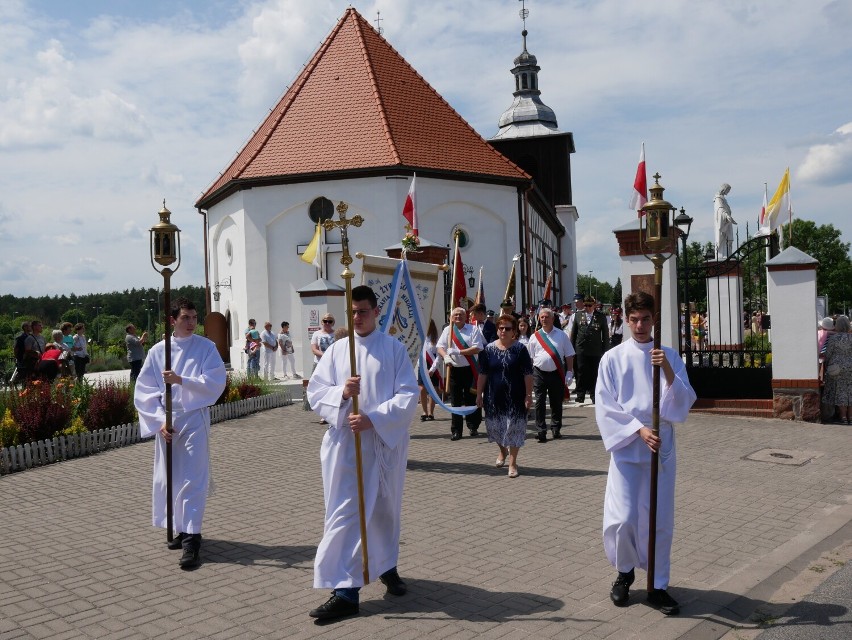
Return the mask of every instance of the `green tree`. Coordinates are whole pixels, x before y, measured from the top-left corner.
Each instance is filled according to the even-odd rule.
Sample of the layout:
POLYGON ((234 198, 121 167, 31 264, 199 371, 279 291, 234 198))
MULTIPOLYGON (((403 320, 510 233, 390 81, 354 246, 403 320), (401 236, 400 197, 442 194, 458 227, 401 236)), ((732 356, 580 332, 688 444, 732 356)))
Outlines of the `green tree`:
MULTIPOLYGON (((850 244, 841 241, 841 231, 835 228, 832 224, 818 225, 812 221, 797 218, 792 221, 792 245, 819 261, 817 272, 817 294, 828 296, 829 308, 832 312, 845 311, 852 291, 850 284, 850 275, 852 275, 852 262, 849 255, 850 244)), ((783 236, 786 244, 791 235, 791 224, 783 225, 783 236)))

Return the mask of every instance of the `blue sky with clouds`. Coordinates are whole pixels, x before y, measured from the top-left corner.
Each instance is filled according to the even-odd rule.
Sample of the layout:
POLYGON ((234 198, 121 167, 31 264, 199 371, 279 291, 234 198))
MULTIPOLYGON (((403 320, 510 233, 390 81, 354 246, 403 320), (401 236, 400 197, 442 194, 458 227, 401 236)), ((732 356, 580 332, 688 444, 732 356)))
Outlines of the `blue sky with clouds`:
MULTIPOLYGON (((203 284, 201 219, 192 205, 246 141, 350 3, 342 0, 172 1, 0 0, 0 291, 23 295, 101 292, 160 283, 148 262, 147 232, 164 197, 183 233, 184 262, 174 282, 203 284)), ((618 274, 617 250, 611 231, 635 218, 627 208, 641 142, 645 142, 649 175, 659 170, 669 200, 695 217, 691 239, 712 240, 713 197, 722 181, 733 185, 728 199, 742 237, 754 228, 766 182, 771 195, 789 165, 796 215, 841 229, 848 243, 852 235, 852 43, 852 3, 845 0, 722 0, 715 3, 673 0, 644 3, 619 0, 529 0, 528 49, 539 58, 542 100, 555 110, 561 130, 573 131, 577 152, 572 156, 574 203, 579 209, 578 271, 613 282, 618 274)), ((380 10, 385 37, 486 139, 495 133, 497 120, 512 98, 512 61, 521 49, 518 0, 377 0, 351 3, 371 21, 380 10)))

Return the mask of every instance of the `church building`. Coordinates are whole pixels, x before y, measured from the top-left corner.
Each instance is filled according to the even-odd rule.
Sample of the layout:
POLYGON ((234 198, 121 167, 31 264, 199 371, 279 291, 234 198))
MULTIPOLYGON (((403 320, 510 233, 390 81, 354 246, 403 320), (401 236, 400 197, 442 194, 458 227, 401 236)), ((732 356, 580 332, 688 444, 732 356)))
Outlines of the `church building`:
MULTIPOLYGON (((419 233, 423 243, 449 248, 458 229, 463 263, 477 274, 482 266, 487 304, 496 310, 504 293, 515 254, 521 255, 516 272, 517 310, 537 302, 552 270, 554 302, 568 301, 574 292, 576 277, 575 209, 571 203, 570 154, 574 151, 572 134, 558 131, 554 112, 540 101, 537 59, 526 50, 527 30, 523 31, 523 49, 512 70, 515 80, 514 102, 499 120, 499 130, 489 142, 479 135, 355 9, 350 7, 241 151, 195 203, 205 220, 207 264, 208 308, 226 317, 230 361, 237 369, 242 358, 243 333, 249 318, 272 322, 275 329, 287 319, 298 355, 309 349, 309 328, 301 317, 300 291, 311 286, 342 286, 339 231, 322 231, 324 249, 320 270, 300 259, 320 220, 329 218, 338 202, 348 203, 348 216, 360 215, 365 222, 349 231, 350 251, 383 256, 406 235, 401 211, 415 174, 419 233)), ((361 282, 357 260, 355 285, 361 282)))

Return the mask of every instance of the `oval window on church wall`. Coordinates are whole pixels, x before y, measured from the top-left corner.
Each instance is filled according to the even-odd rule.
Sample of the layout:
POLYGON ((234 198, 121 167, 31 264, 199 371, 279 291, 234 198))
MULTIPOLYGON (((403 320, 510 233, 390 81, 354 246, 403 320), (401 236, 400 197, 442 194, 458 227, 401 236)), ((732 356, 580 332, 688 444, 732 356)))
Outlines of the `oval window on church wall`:
POLYGON ((309 207, 309 216, 314 224, 328 220, 332 218, 334 214, 334 205, 330 200, 324 197, 320 197, 312 201, 309 207))
POLYGON ((451 233, 452 244, 455 245, 455 236, 457 231, 459 234, 459 249, 463 249, 470 245, 470 236, 467 230, 460 225, 455 225, 452 230, 451 233))

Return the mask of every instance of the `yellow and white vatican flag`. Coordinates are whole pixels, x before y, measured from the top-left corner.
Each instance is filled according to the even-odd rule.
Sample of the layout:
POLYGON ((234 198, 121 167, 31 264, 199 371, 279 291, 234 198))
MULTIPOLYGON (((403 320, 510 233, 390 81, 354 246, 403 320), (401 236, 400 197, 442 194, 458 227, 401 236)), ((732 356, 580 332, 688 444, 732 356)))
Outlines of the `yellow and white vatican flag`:
POLYGON ((322 227, 319 222, 316 226, 315 232, 312 239, 306 248, 304 252, 300 257, 303 261, 309 264, 312 264, 318 268, 320 268, 321 260, 321 242, 321 231, 322 227))
POLYGON ((788 223, 792 222, 792 216, 793 212, 790 191, 790 183, 789 168, 787 168, 783 177, 774 195, 762 212, 760 223, 760 228, 757 235, 769 235, 777 229, 779 229, 784 222, 788 223))

